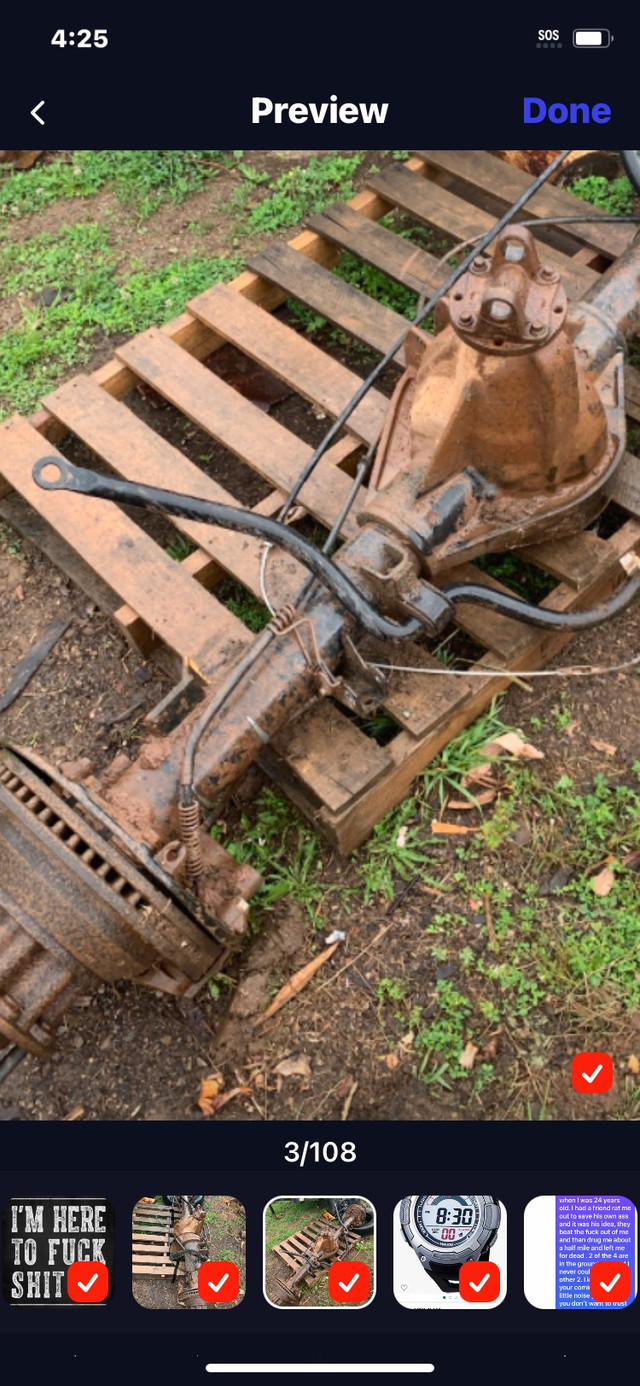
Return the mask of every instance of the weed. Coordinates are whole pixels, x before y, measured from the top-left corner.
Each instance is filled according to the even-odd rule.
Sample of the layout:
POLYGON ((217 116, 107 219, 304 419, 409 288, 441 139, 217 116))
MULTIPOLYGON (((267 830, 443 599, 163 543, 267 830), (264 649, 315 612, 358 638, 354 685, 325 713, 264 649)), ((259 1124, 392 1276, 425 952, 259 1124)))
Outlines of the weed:
POLYGON ((255 598, 242 584, 229 578, 224 580, 216 590, 216 594, 232 613, 241 619, 250 631, 257 633, 263 629, 270 619, 270 614, 266 606, 255 598))
POLYGON ((405 983, 399 978, 389 978, 385 977, 380 980, 377 989, 377 994, 378 1000, 382 1003, 392 1003, 396 1004, 405 1000, 407 992, 405 983))
POLYGON ((6 295, 28 295, 21 323, 7 330, 0 340, 0 409, 26 411, 32 409, 69 369, 87 360, 104 334, 138 332, 153 323, 178 315, 189 299, 217 280, 232 278, 240 265, 236 259, 195 257, 153 270, 138 268, 123 281, 118 281, 116 261, 105 226, 80 223, 61 227, 56 235, 40 234, 19 245, 13 243, 0 247, 0 287, 6 295), (61 291, 48 308, 34 305, 32 296, 45 288, 61 291))
POLYGON ((336 276, 364 293, 368 296, 384 306, 392 309, 411 320, 415 317, 417 310, 417 294, 398 283, 380 270, 350 253, 344 253, 335 272, 336 276))
POLYGON ((214 1000, 218 1000, 223 994, 225 989, 233 988, 234 984, 233 980, 224 974, 218 974, 208 979, 207 986, 209 992, 214 1000))
POLYGON ((494 699, 489 710, 451 741, 428 766, 424 773, 423 783, 426 798, 437 796, 441 807, 451 791, 474 801, 474 796, 460 784, 464 776, 485 759, 482 753, 484 746, 494 738, 505 733, 508 729, 498 715, 499 699, 494 699))
POLYGON ((573 718, 571 710, 568 704, 568 696, 564 691, 561 695, 561 700, 559 704, 555 704, 553 708, 553 713, 555 725, 558 730, 564 730, 571 725, 573 718))
POLYGON ((132 210, 140 220, 146 219, 163 204, 169 202, 180 203, 203 186, 206 180, 225 167, 232 167, 236 161, 234 152, 194 150, 91 150, 75 151, 71 160, 59 160, 36 166, 28 172, 6 173, 0 178, 0 217, 19 217, 30 214, 59 199, 92 196, 107 184, 112 185, 119 201, 132 210))
POLYGON ((165 550, 167 554, 177 562, 182 562, 195 551, 196 545, 185 536, 179 534, 176 538, 166 545, 165 550))
POLYGON ((585 201, 602 209, 610 214, 625 215, 631 214, 633 207, 633 188, 626 176, 610 180, 603 176, 590 175, 573 181, 568 187, 568 191, 585 201))
POLYGON ((525 599, 534 602, 539 602, 552 591, 557 581, 535 565, 524 560, 514 553, 482 555, 474 561, 478 567, 525 599))
MULTIPOLYGON (((240 862, 250 861, 263 877, 264 884, 254 899, 258 907, 268 908, 284 897, 298 902, 306 911, 312 921, 317 925, 320 908, 330 892, 321 869, 320 841, 317 835, 303 824, 289 804, 268 787, 262 791, 256 802, 254 819, 247 814, 241 818, 242 839, 227 846, 227 850, 240 862)), ((225 825, 217 824, 212 830, 212 835, 224 841, 225 825)))
POLYGON ((330 198, 349 199, 353 193, 353 179, 363 157, 359 154, 347 157, 334 153, 323 158, 312 158, 305 167, 292 168, 277 179, 270 194, 261 200, 248 215, 246 226, 249 231, 259 233, 271 233, 294 225, 305 217, 322 210, 330 198))

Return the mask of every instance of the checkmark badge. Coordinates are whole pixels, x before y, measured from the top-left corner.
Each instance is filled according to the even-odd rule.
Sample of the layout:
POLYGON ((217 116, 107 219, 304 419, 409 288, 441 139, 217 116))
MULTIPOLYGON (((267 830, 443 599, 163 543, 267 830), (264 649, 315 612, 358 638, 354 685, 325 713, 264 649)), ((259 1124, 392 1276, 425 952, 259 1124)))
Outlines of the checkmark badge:
POLYGON ((613 1061, 611 1055, 601 1051, 583 1051, 574 1056, 572 1062, 571 1080, 574 1090, 582 1094, 602 1094, 607 1092, 611 1089, 613 1082, 613 1061))
POLYGON ((228 1261, 216 1261, 208 1260, 201 1264, 198 1273, 198 1291, 201 1299, 208 1303, 221 1304, 231 1304, 239 1298, 239 1269, 235 1263, 228 1261))
POLYGON ((96 1304, 101 1303, 108 1297, 109 1289, 109 1274, 107 1266, 102 1262, 75 1261, 67 1269, 67 1292, 69 1297, 74 1303, 83 1304, 96 1304))
POLYGON ((622 1261, 600 1261, 593 1264, 590 1269, 589 1280, 589 1287, 591 1299, 603 1304, 622 1304, 629 1300, 631 1293, 631 1273, 629 1265, 622 1261))
POLYGON ((335 1261, 329 1266, 328 1287, 330 1298, 337 1304, 362 1304, 369 1299, 371 1291, 371 1281, 369 1268, 366 1263, 359 1261, 335 1261))
POLYGON ((482 1304, 493 1304, 499 1298, 501 1285, 500 1270, 495 1262, 470 1261, 465 1263, 460 1267, 459 1283, 459 1292, 462 1299, 469 1305, 482 1304))

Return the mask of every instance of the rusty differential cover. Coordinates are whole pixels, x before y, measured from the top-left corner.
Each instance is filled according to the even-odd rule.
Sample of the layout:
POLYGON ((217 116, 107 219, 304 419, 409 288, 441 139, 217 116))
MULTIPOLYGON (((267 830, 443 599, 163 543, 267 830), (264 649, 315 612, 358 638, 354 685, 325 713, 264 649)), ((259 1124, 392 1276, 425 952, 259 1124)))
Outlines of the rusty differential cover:
POLYGON ((160 891, 44 778, 9 751, 0 751, 0 1034, 32 1053, 46 1055, 54 1046, 56 1023, 79 992, 92 990, 96 982, 131 978, 173 993, 186 994, 221 964, 228 952, 160 891))
POLYGON ((568 312, 566 294, 554 267, 540 263, 531 233, 516 225, 503 230, 489 252, 479 256, 437 307, 434 339, 415 329, 406 343, 407 367, 392 401, 371 481, 374 493, 361 512, 362 522, 376 520, 413 537, 431 575, 480 554, 532 543, 548 535, 552 516, 554 536, 574 532, 595 517, 604 502, 602 488, 620 458, 624 444, 622 352, 614 353, 599 372, 575 343, 583 319, 568 312), (465 502, 453 532, 438 536, 438 518, 456 489, 465 502))

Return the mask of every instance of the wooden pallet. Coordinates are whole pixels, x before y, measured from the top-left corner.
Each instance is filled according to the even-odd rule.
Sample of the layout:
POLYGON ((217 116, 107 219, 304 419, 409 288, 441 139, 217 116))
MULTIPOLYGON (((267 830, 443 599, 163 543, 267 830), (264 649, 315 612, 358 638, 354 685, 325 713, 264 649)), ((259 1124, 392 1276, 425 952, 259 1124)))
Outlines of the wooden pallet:
POLYGON ((132 1222, 132 1275, 174 1276, 176 1264, 169 1259, 169 1253, 171 1222, 171 1209, 166 1206, 137 1203, 134 1208, 132 1222))
MULTIPOLYGON (((142 653, 170 655, 176 668, 191 659, 214 684, 253 636, 215 593, 223 577, 230 576, 259 598, 260 545, 255 539, 176 519, 175 529, 197 546, 185 561, 177 564, 139 525, 110 503, 36 488, 30 470, 39 457, 77 438, 116 475, 237 504, 238 500, 133 413, 124 399, 137 384, 149 386, 267 483, 268 492, 254 510, 274 516, 311 451, 294 433, 258 409, 203 363, 227 342, 262 365, 328 417, 335 417, 353 394, 359 377, 273 314, 292 295, 375 352, 385 352, 407 322, 331 272, 346 250, 417 292, 438 281, 435 257, 379 223, 394 208, 458 241, 483 233, 529 182, 527 176, 486 153, 475 151, 424 151, 370 178, 367 190, 311 219, 307 229, 288 244, 271 243, 231 285, 216 285, 193 300, 181 316, 118 347, 114 358, 91 376, 76 376, 46 398, 43 410, 29 421, 15 417, 0 426, 0 514, 33 539, 108 611, 142 653)), ((260 764, 332 843, 346 854, 364 839, 384 813, 408 794, 414 778, 446 743, 483 710, 510 679, 491 671, 496 667, 517 671, 546 664, 572 637, 541 632, 495 613, 470 606, 458 608, 458 624, 482 649, 473 679, 392 675, 385 707, 398 731, 384 748, 330 701, 321 701, 264 750, 260 764)), ((627 454, 611 494, 629 516, 607 541, 590 533, 529 548, 525 556, 557 581, 545 604, 561 611, 603 600, 619 582, 619 558, 640 542, 640 461, 627 454)), ((303 489, 304 509, 328 529, 341 510, 361 448, 377 438, 387 405, 379 390, 371 390, 303 489)), ((580 298, 624 248, 633 233, 628 227, 589 223, 568 229, 541 228, 545 257, 558 266, 571 298, 580 298)), ((272 556, 269 584, 277 605, 295 596, 304 574, 291 559, 272 556)), ((581 203, 550 185, 531 199, 526 216, 575 214, 581 203)), ((627 413, 640 421, 640 372, 627 369, 627 413)), ((432 663, 422 646, 403 645, 402 663, 432 663)), ((491 578, 467 564, 463 574, 496 587, 491 578)), ((343 527, 344 538, 355 532, 357 506, 343 527)))
MULTIPOLYGON (((273 1248, 274 1253, 283 1260, 287 1267, 292 1271, 299 1271, 303 1257, 309 1255, 319 1235, 327 1232, 327 1222, 319 1218, 289 1236, 273 1248)), ((315 1271, 309 1271, 303 1278, 303 1282, 309 1290, 314 1287, 326 1272, 326 1264, 322 1269, 315 1271)), ((359 1240, 358 1231, 347 1231, 350 1253, 359 1240)), ((331 1261, 338 1258, 332 1256, 331 1261)))

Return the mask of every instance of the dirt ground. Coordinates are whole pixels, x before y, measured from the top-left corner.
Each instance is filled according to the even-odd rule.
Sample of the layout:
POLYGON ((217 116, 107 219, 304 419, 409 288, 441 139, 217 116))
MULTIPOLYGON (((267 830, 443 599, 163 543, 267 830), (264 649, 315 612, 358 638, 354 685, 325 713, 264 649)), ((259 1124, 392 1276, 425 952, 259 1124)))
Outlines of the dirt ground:
MULTIPOLYGON (((602 1011, 595 1036, 588 1011, 549 1015, 545 1035, 494 1033, 486 1026, 485 1050, 495 1064, 498 1078, 482 1091, 426 1084, 404 1039, 411 1024, 380 1003, 383 979, 399 978, 428 1011, 438 981, 458 975, 457 957, 435 958, 430 933, 435 895, 419 874, 408 881, 398 874, 392 901, 376 893, 365 907, 356 892, 347 903, 328 894, 318 935, 301 905, 284 897, 272 906, 245 953, 228 970, 215 999, 205 987, 196 1000, 180 1001, 125 983, 99 986, 67 1013, 59 1027, 57 1050, 48 1061, 27 1056, 0 1085, 0 1119, 205 1120, 196 1104, 203 1076, 220 1070, 228 1090, 242 1089, 217 1115, 215 1120, 336 1119, 368 1120, 621 1118, 630 1114, 628 1056, 640 1053, 640 1017, 617 1006, 605 1031, 602 1011), (313 984, 258 1031, 254 1024, 278 986, 309 960, 314 946, 337 927, 347 938, 313 984), (588 1109, 570 1086, 570 1058, 576 1049, 607 1048, 614 1052, 616 1080, 611 1094, 590 1098, 588 1109)), ((0 689, 54 616, 67 616, 69 627, 28 687, 0 719, 0 734, 37 749, 56 763, 88 756, 99 771, 121 750, 133 757, 145 735, 143 720, 174 682, 170 671, 136 654, 111 619, 33 544, 4 522, 0 527, 0 689)), ((513 686, 501 708, 502 721, 527 730, 545 757, 544 776, 573 774, 582 785, 605 772, 623 781, 640 757, 640 703, 635 670, 566 684, 538 679, 530 691, 513 686), (593 748, 593 739, 613 747, 612 755, 593 748)), ((206 253, 223 253, 232 239, 232 219, 224 208, 229 189, 223 178, 177 207, 161 209, 145 230, 145 258, 162 263, 168 252, 192 253, 196 216, 213 225, 206 238, 206 253)), ((555 664, 616 664, 640 652, 640 610, 636 606, 615 623, 576 638, 555 664)), ((195 459, 223 482, 230 457, 169 407, 160 410, 142 393, 132 403, 139 415, 154 410, 153 426, 195 459)), ((545 885, 525 819, 504 844, 499 865, 505 882, 525 874, 545 885)), ((273 415, 314 443, 326 427, 302 401, 288 399, 273 405, 273 415)), ((238 791, 225 815, 230 834, 242 832, 241 816, 264 782, 257 770, 238 791)), ((452 881, 458 865, 455 837, 433 844, 433 869, 439 880, 452 881)), ((327 887, 355 883, 354 866, 325 851, 323 859, 327 887)), ((54 229, 62 210, 55 205, 12 229, 13 236, 54 229)), ((466 923, 456 945, 480 952, 486 945, 477 918, 465 903, 466 923)), ((113 342, 99 343, 90 370, 110 357, 113 342)), ((93 216, 102 195, 64 215, 93 216)), ((134 231, 122 220, 122 254, 127 257, 134 231)), ((259 500, 254 478, 247 482, 246 502, 259 500)), ((256 245, 244 240, 236 249, 247 256, 256 245)))

